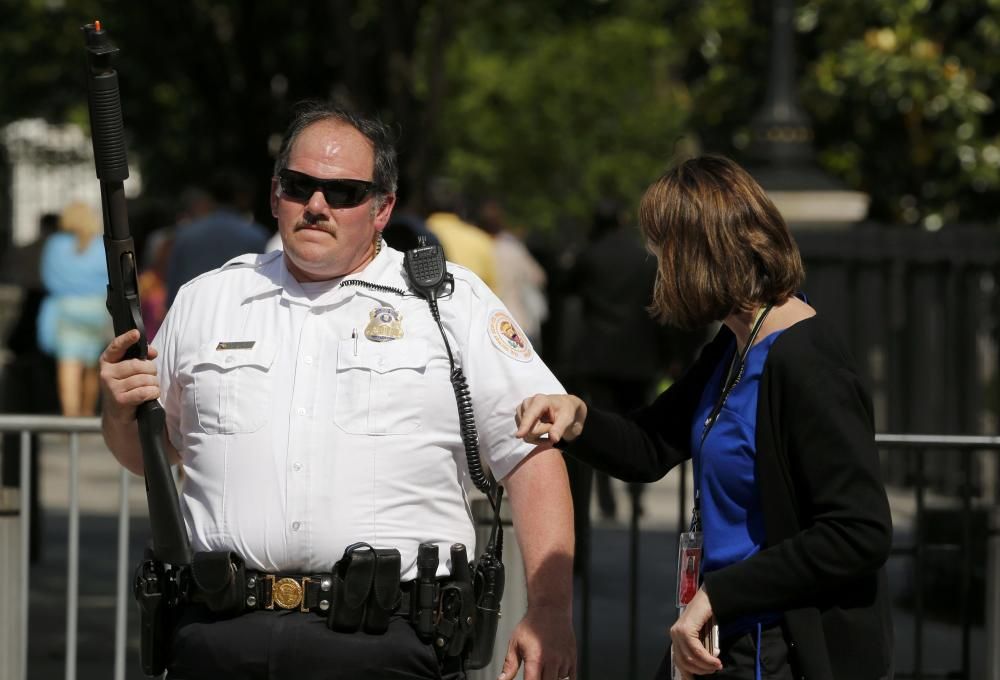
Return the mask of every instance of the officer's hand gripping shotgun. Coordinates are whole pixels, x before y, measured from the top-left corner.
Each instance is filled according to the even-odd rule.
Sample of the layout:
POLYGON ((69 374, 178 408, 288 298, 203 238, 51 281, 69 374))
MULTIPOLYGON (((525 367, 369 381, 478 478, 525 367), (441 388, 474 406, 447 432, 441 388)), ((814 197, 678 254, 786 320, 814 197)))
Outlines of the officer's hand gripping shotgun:
MULTIPOLYGON (((147 339, 140 311, 136 253, 129 230, 124 184, 128 171, 117 71, 111 65, 119 52, 98 22, 82 27, 87 53, 88 97, 96 171, 100 183, 105 231, 104 239, 109 280, 107 302, 116 336, 137 328, 141 338, 126 352, 125 359, 147 359, 147 339)), ((150 400, 136 409, 152 535, 152 552, 137 570, 134 589, 142 614, 142 660, 144 671, 149 675, 159 675, 164 667, 165 625, 168 608, 177 600, 176 571, 167 566, 179 567, 191 563, 190 544, 182 518, 176 490, 163 444, 165 413, 156 400, 150 400)))

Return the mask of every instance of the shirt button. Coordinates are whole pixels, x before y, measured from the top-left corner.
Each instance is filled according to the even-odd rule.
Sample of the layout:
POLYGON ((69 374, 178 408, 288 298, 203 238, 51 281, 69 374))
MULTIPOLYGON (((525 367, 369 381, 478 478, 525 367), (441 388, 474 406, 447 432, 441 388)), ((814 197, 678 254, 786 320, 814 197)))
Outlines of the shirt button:
POLYGON ((311 356, 307 356, 305 357, 304 358, 304 363, 308 365, 313 363, 313 359, 311 356))
POLYGON ((232 364, 235 360, 236 359, 232 356, 228 356, 225 360, 225 363, 230 364, 232 364))
POLYGON ((377 365, 380 367, 383 367, 384 365, 384 358, 380 357, 379 357, 377 361, 377 365))
POLYGON ((293 463, 292 467, 294 471, 300 471, 302 468, 302 463, 297 461, 293 463))
POLYGON ((301 416, 305 416, 306 414, 306 409, 304 408, 298 408, 297 410, 297 414, 301 416))
POLYGON ((291 527, 293 531, 298 531, 301 525, 299 521, 296 521, 292 523, 291 527))

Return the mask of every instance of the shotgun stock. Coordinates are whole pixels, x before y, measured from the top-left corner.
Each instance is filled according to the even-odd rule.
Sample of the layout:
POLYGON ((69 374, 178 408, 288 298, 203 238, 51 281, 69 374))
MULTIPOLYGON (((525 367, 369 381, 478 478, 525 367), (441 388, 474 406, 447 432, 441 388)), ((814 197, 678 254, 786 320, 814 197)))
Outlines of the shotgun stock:
MULTIPOLYGON (((123 181, 129 176, 117 72, 112 65, 119 52, 98 22, 82 27, 87 52, 88 99, 97 178, 100 182, 105 233, 104 238, 109 279, 107 305, 112 318, 116 336, 133 329, 139 329, 140 340, 127 351, 125 358, 146 359, 148 343, 141 315, 138 288, 137 259, 129 228, 123 181)), ((177 493, 164 448, 165 413, 157 400, 150 400, 136 408, 153 542, 153 555, 157 560, 173 565, 188 565, 191 561, 190 542, 183 522, 177 493)))

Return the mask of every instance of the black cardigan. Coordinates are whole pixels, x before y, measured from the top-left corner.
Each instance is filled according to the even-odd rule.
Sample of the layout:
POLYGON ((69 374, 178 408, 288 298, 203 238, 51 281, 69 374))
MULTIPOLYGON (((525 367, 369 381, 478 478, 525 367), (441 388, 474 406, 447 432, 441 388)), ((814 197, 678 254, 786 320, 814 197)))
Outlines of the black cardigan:
MULTIPOLYGON (((875 445, 871 400, 838 333, 818 315, 788 327, 770 348, 759 386, 756 434, 756 466, 766 533, 765 548, 748 559, 705 575, 705 588, 718 622, 725 623, 743 615, 776 610, 783 611, 787 635, 802 675, 810 680, 861 680, 892 677, 892 630, 884 565, 891 547, 891 518, 875 445)), ((583 433, 568 447, 568 453, 624 481, 654 481, 691 456, 690 437, 695 410, 706 383, 734 337, 725 325, 681 380, 628 419, 589 406, 583 433)))

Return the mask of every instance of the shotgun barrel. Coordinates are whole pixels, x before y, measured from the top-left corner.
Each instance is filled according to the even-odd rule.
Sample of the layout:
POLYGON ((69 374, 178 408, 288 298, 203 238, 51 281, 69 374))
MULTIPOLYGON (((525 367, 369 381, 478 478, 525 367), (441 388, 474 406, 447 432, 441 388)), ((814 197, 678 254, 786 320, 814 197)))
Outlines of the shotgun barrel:
MULTIPOLYGON (((117 70, 112 66, 119 52, 99 22, 82 27, 87 53, 88 99, 96 172, 100 183, 105 234, 104 239, 109 280, 107 303, 116 336, 133 329, 139 329, 140 340, 128 350, 125 358, 147 359, 148 343, 140 311, 137 259, 129 228, 124 182, 129 175, 117 70)), ((164 447, 165 412, 157 400, 150 400, 140 405, 136 410, 153 542, 153 554, 156 559, 172 565, 185 565, 191 562, 190 542, 183 521, 176 489, 164 447)))

